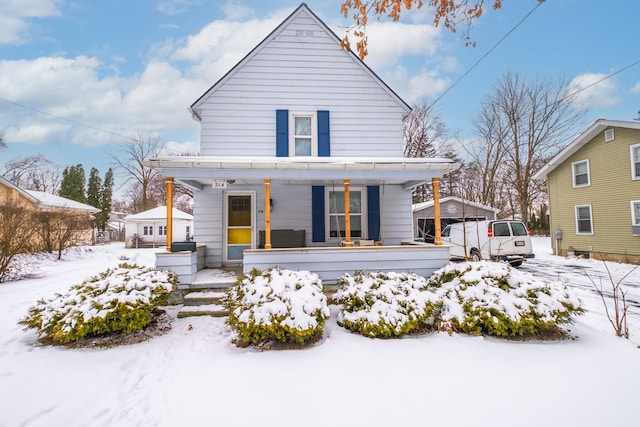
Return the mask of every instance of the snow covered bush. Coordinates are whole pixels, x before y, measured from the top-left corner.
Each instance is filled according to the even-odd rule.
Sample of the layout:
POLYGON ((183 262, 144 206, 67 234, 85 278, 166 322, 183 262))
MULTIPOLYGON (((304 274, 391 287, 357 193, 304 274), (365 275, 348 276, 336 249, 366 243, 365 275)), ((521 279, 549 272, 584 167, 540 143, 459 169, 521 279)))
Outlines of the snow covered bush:
POLYGON ((110 269, 85 281, 81 284, 72 286, 66 294, 56 294, 53 298, 40 300, 36 305, 29 308, 28 315, 19 322, 28 329, 36 329, 40 336, 57 344, 73 342, 114 332, 130 333, 142 329, 152 321, 152 311, 158 306, 166 303, 169 295, 177 284, 177 276, 173 273, 124 263, 114 269, 110 269))
POLYGON ((316 274, 304 271, 294 271, 274 267, 264 271, 253 270, 247 275, 240 276, 233 286, 228 290, 224 300, 225 307, 229 310, 228 323, 245 344, 258 344, 271 340, 286 343, 304 344, 321 336, 325 321, 330 315, 326 297, 322 291, 322 282, 316 274))
POLYGON ((374 272, 370 273, 356 272, 353 276, 348 274, 341 276, 338 282, 339 287, 333 299, 341 306, 338 320, 348 329, 370 337, 397 337, 405 335, 410 332, 424 327, 433 325, 436 303, 435 295, 427 291, 427 282, 425 278, 412 273, 390 273, 374 272))
POLYGON ((581 302, 560 282, 548 283, 537 280, 531 275, 513 268, 507 263, 481 261, 450 264, 435 272, 428 282, 429 287, 436 293, 441 305, 438 320, 441 324, 448 325, 454 330, 475 335, 483 334, 501 337, 510 337, 536 334, 553 329, 559 324, 570 322, 573 315, 582 313, 581 302))

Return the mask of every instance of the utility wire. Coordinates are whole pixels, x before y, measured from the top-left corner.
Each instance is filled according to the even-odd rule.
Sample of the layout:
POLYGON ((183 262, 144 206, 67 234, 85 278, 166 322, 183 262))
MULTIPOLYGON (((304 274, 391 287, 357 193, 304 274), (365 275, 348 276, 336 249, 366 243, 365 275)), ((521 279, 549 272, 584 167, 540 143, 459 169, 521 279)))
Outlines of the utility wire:
POLYGON ((136 142, 137 139, 127 136, 102 128, 101 128, 69 118, 57 115, 15 102, 0 98, 0 101, 39 113, 45 115, 61 120, 63 120, 77 125, 96 130, 100 132, 106 133, 117 137, 136 142))
POLYGON ((491 53, 512 33, 543 3, 539 2, 518 22, 518 23, 501 38, 483 55, 449 87, 431 104, 429 108, 431 108, 463 79, 476 67, 491 53))
POLYGON ((565 98, 570 98, 583 91, 595 85, 616 75, 636 65, 640 64, 640 59, 636 61, 610 74, 609 74, 598 80, 567 95, 565 98))

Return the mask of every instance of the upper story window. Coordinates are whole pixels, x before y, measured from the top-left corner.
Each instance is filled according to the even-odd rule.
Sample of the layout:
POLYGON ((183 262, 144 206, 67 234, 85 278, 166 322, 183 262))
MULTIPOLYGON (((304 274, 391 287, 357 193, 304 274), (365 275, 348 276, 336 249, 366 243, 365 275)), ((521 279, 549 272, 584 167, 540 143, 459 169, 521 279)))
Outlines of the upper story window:
POLYGON ((576 230, 577 234, 586 234, 593 235, 593 226, 592 209, 591 205, 579 205, 575 206, 576 226, 576 230))
POLYGON ((290 131, 289 150, 290 156, 317 156, 317 134, 315 113, 291 113, 290 124, 291 127, 290 131))
POLYGON ((636 180, 640 178, 640 144, 632 145, 630 149, 631 149, 631 159, 632 179, 636 180))
POLYGON ((572 163, 573 188, 574 187, 590 186, 590 181, 589 160, 585 160, 581 161, 572 163))

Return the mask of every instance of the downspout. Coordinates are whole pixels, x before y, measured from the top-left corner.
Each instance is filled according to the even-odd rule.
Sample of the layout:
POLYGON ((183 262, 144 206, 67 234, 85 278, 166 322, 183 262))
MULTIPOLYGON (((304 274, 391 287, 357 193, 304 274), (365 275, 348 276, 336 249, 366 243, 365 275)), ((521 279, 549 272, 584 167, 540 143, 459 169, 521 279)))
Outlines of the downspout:
POLYGON ((173 223, 172 215, 172 211, 173 187, 174 177, 166 177, 165 179, 166 185, 167 195, 167 199, 166 210, 167 208, 166 217, 166 250, 171 252, 172 232, 172 221, 173 223))
POLYGON ((435 176, 432 180, 434 200, 434 216, 435 236, 434 243, 438 246, 442 245, 441 234, 441 219, 440 208, 439 185, 440 179, 435 176))

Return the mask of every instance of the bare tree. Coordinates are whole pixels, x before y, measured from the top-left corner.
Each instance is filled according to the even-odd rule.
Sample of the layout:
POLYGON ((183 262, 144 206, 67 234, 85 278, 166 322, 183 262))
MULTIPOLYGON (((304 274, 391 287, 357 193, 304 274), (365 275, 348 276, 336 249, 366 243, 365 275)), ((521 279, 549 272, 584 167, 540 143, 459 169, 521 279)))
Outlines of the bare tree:
POLYGON ((41 191, 53 194, 57 194, 59 192, 62 179, 61 168, 53 162, 47 159, 41 154, 30 156, 9 161, 4 165, 1 174, 15 185, 27 190, 41 191))
POLYGON ((9 271, 12 262, 18 254, 29 252, 33 249, 34 235, 34 211, 31 209, 12 200, 3 200, 0 204, 0 284, 4 280, 9 271), (20 233, 15 231, 20 229, 20 233))
POLYGON ((7 146, 6 141, 4 139, 4 134, 0 133, 0 148, 6 148, 7 146))
POLYGON ((145 161, 158 156, 162 148, 158 137, 146 136, 142 134, 138 134, 136 138, 122 146, 118 153, 110 155, 119 168, 123 170, 127 176, 126 182, 136 184, 129 189, 134 189, 139 197, 139 205, 136 206, 136 211, 142 211, 147 210, 155 206, 154 199, 150 195, 150 185, 155 180, 162 179, 158 171, 144 165, 145 161))
POLYGON ((67 248, 80 245, 85 243, 88 233, 91 228, 91 220, 89 215, 71 210, 58 210, 54 211, 42 211, 37 216, 37 229, 39 233, 41 242, 45 251, 53 253, 56 252, 59 260, 62 255, 62 251, 67 248))
POLYGON ((491 158, 492 166, 486 166, 485 172, 496 173, 503 167, 502 177, 508 184, 515 197, 513 210, 522 215, 523 219, 528 218, 534 200, 539 197, 545 187, 533 185, 532 176, 549 156, 558 150, 565 141, 570 131, 574 130, 584 116, 586 110, 580 110, 569 101, 568 82, 537 79, 527 80, 516 73, 507 73, 501 77, 491 93, 482 102, 479 117, 475 123, 476 129, 493 152, 484 154, 485 161, 491 158), (503 161, 502 166, 495 164, 498 157, 503 161))

